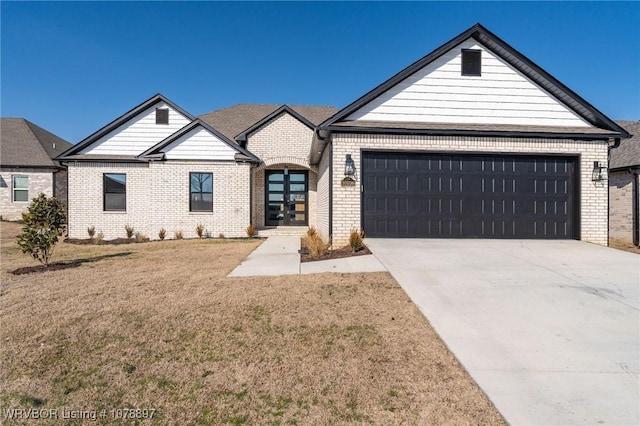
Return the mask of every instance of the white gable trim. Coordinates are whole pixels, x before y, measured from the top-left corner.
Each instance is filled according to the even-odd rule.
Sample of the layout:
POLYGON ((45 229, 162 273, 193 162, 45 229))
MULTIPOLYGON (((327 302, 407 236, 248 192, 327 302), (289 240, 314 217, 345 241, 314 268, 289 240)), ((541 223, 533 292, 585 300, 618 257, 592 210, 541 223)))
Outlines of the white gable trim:
POLYGON ((212 133, 202 126, 197 126, 179 137, 160 151, 165 153, 165 159, 170 160, 214 160, 233 161, 238 151, 234 149, 216 135, 212 133))
POLYGON ((192 120, 165 102, 158 102, 138 113, 122 124, 86 147, 78 153, 82 154, 103 155, 136 156, 150 148, 188 124, 192 120), (155 109, 164 108, 169 109, 169 124, 156 124, 155 117, 155 109))
POLYGON ((370 121, 442 123, 494 124, 569 127, 592 127, 589 123, 475 39, 470 37, 352 113, 345 119, 351 121, 363 120, 370 121), (482 76, 461 76, 461 49, 482 49, 482 76))

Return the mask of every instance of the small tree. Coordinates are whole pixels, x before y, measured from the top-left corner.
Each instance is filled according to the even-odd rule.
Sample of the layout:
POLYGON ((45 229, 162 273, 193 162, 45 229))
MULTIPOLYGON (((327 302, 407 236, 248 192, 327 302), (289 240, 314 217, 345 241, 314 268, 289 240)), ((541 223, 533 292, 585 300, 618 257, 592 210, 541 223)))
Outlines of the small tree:
POLYGON ((34 198, 28 208, 28 211, 22 215, 24 226, 21 233, 17 238, 17 243, 23 253, 29 253, 32 257, 48 267, 54 246, 57 242, 59 237, 63 234, 66 227, 66 217, 63 204, 59 200, 54 197, 48 198, 42 193, 36 198, 34 198))

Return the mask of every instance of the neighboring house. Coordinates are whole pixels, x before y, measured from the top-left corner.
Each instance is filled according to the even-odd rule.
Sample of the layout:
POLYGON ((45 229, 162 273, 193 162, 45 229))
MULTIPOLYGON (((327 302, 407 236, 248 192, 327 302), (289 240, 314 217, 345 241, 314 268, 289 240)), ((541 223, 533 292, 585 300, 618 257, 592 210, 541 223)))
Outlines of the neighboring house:
POLYGON ((608 181, 609 181, 609 235, 610 241, 616 241, 640 245, 640 142, 640 121, 617 121, 617 123, 631 133, 632 137, 622 141, 619 147, 611 150, 608 181))
POLYGON ((258 105, 244 104, 193 117, 159 94, 88 137, 59 158, 69 167, 70 195, 70 237, 86 237, 86 227, 93 226, 107 238, 122 237, 127 224, 154 239, 160 227, 194 237, 196 225, 202 224, 210 235, 243 236, 250 222, 260 229, 314 226, 336 246, 346 245, 351 231, 363 229, 369 237, 502 238, 576 239, 607 245, 607 182, 594 176, 594 164, 606 168, 609 148, 628 135, 625 130, 478 23, 341 110, 326 107, 258 105))
POLYGON ((66 204, 67 200, 67 177, 66 170, 54 159, 59 155, 72 146, 69 142, 22 118, 0 118, 0 215, 3 220, 14 220, 21 219, 21 214, 25 212, 31 200, 42 193, 48 196, 55 196, 66 204))

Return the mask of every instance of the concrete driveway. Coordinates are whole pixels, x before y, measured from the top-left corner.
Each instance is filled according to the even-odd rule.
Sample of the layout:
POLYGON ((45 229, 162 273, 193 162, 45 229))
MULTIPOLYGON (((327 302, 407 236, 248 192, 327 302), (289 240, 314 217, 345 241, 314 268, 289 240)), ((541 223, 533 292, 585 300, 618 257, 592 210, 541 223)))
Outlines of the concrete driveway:
POLYGON ((509 423, 530 425, 609 424, 640 425, 640 256, 578 241, 367 239, 366 244, 416 303, 441 337, 509 423))

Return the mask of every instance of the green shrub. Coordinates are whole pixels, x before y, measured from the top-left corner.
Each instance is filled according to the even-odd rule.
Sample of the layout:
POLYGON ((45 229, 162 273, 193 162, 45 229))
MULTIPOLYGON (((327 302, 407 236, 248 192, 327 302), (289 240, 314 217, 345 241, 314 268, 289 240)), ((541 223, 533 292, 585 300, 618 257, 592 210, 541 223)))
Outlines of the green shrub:
POLYGON ((352 252, 357 252, 361 250, 365 247, 363 240, 363 234, 362 232, 357 230, 358 229, 352 229, 350 233, 349 242, 352 252))
POLYGON ((125 225, 125 229, 127 237, 128 238, 130 239, 133 238, 134 234, 134 228, 129 225, 125 225))
POLYGON ((158 233, 158 236, 160 240, 164 240, 166 236, 166 230, 165 228, 161 228, 158 233))
POLYGON ((93 239, 95 234, 95 226, 91 226, 87 228, 88 236, 89 234, 90 239, 93 239))
POLYGON ((202 224, 198 224, 196 228, 196 233, 198 236, 198 238, 202 238, 205 228, 202 224))
POLYGON ((22 215, 24 226, 21 233, 17 238, 17 243, 23 253, 29 253, 32 257, 48 267, 53 249, 59 238, 64 232, 66 227, 66 217, 63 204, 54 197, 48 198, 42 193, 38 197, 34 198, 28 208, 28 211, 22 215))

